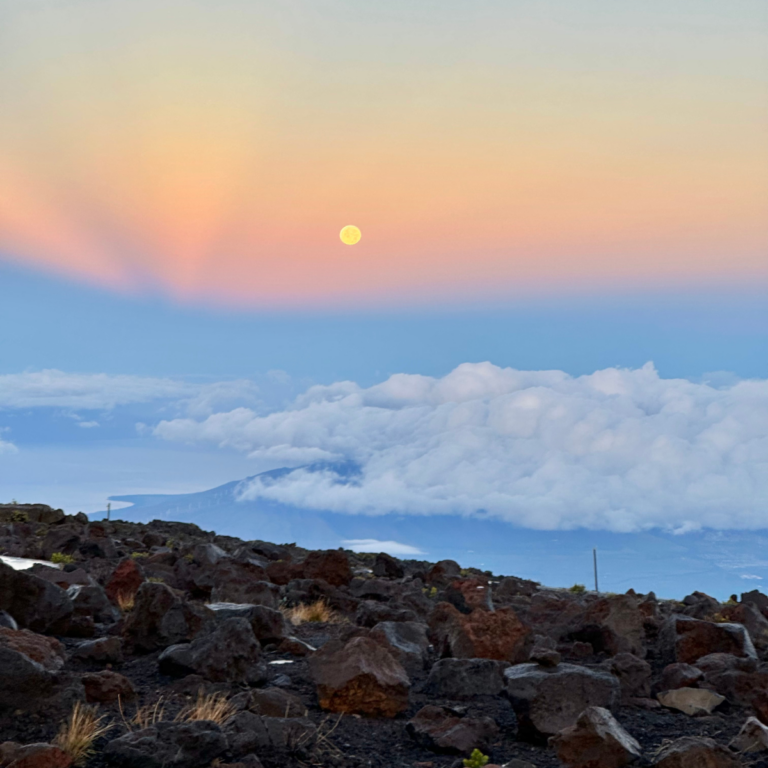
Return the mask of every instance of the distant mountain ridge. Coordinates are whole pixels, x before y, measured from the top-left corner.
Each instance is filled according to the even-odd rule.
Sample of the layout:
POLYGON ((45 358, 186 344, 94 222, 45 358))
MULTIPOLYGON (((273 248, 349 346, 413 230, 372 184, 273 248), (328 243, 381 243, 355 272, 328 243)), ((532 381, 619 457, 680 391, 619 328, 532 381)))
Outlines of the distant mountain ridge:
POLYGON ((450 558, 467 565, 534 579, 546 584, 592 583, 592 547, 598 549, 599 587, 620 593, 632 587, 639 592, 655 591, 662 597, 680 597, 698 588, 723 599, 730 595, 768 584, 768 531, 702 531, 677 535, 658 530, 635 533, 617 533, 579 529, 571 531, 544 531, 523 529, 501 521, 478 517, 391 514, 378 516, 346 514, 290 506, 263 499, 238 501, 242 486, 258 477, 267 482, 297 472, 333 471, 341 482, 353 482, 360 469, 351 462, 311 464, 300 468, 279 468, 197 493, 112 496, 110 501, 131 503, 131 507, 114 511, 112 517, 138 522, 156 519, 192 522, 204 529, 248 539, 296 543, 311 549, 346 547, 385 550, 407 558, 421 552, 431 560, 450 558), (375 540, 369 545, 350 545, 350 541, 375 540), (412 554, 396 544, 416 549, 412 554))

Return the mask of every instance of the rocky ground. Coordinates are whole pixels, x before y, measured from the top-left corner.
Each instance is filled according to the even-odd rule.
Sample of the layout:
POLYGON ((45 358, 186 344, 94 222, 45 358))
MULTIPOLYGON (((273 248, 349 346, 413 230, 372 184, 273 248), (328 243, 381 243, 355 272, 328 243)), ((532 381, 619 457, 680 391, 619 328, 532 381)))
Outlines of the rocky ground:
POLYGON ((462 766, 477 749, 493 764, 519 768, 539 767, 610 768, 631 764, 679 768, 768 767, 768 597, 754 590, 724 604, 697 592, 678 603, 632 592, 620 595, 547 588, 530 581, 462 568, 455 562, 426 563, 338 550, 318 551, 215 535, 188 524, 155 521, 147 524, 93 521, 39 505, 0 505, 0 554, 59 562, 20 571, 0 563, 0 743, 0 767, 67 768, 79 752, 56 736, 75 710, 101 719, 91 754, 74 762, 91 767, 317 766, 411 768, 462 766), (202 711, 204 703, 220 705, 218 712, 202 711))

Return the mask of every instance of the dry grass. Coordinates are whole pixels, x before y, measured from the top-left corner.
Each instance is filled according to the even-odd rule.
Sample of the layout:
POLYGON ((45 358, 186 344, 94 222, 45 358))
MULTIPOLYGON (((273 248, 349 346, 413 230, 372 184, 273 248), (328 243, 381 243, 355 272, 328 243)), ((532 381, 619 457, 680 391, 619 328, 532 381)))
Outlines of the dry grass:
POLYGON ((94 752, 93 744, 95 740, 109 731, 112 726, 103 724, 105 717, 104 715, 99 716, 96 709, 76 702, 69 718, 61 727, 54 743, 72 758, 73 766, 82 766, 94 752))
POLYGON ((122 699, 118 697, 119 710, 124 724, 131 733, 135 729, 142 730, 155 724, 164 719, 164 707, 163 698, 161 697, 153 704, 149 704, 138 707, 133 717, 129 721, 125 716, 122 704, 122 699))
POLYGON ((236 713, 236 709, 224 694, 205 694, 202 690, 198 692, 197 700, 186 707, 177 715, 176 720, 184 722, 195 721, 212 721, 220 725, 222 724, 236 713))
POLYGON ((117 593, 116 600, 118 607, 123 614, 130 612, 134 608, 135 602, 135 594, 127 593, 117 593))
POLYGON ((292 625, 297 626, 307 622, 326 623, 339 623, 343 621, 343 617, 330 607, 325 600, 321 599, 311 603, 298 605, 281 609, 285 617, 292 625))

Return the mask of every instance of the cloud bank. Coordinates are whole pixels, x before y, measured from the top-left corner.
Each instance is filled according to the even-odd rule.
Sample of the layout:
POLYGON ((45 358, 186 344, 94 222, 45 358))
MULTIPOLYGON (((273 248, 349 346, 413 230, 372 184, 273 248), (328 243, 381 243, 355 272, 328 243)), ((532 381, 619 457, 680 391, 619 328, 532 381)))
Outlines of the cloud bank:
POLYGON ((323 471, 300 469, 274 480, 257 479, 244 489, 244 499, 265 498, 297 506, 354 514, 445 514, 486 516, 537 529, 585 527, 629 532, 658 526, 683 532, 700 528, 760 528, 768 525, 768 381, 742 381, 723 389, 681 379, 661 379, 651 363, 638 370, 608 369, 576 378, 559 371, 521 371, 468 362, 442 378, 400 374, 368 389, 349 381, 310 388, 287 409, 263 416, 243 407, 198 419, 185 418, 159 422, 153 433, 167 440, 214 443, 248 452, 253 457, 293 466, 320 461, 353 461, 361 470, 351 481, 329 468, 323 471))
MULTIPOLYGON (((42 371, 0 375, 0 409, 39 408, 43 407, 79 410, 111 410, 120 406, 166 400, 172 400, 194 417, 207 416, 217 408, 237 403, 254 401, 259 391, 257 384, 247 380, 224 381, 207 384, 197 384, 175 379, 124 375, 68 373, 53 369, 42 371)), ((98 425, 92 421, 79 425, 85 427, 98 425)))

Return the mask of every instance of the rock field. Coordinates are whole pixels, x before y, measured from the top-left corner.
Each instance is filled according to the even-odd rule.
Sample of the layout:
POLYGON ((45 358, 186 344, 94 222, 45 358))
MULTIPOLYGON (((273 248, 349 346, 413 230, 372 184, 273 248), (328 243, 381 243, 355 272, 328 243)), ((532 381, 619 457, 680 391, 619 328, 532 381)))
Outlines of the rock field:
POLYGON ((629 765, 669 768, 768 768, 768 596, 754 590, 722 603, 698 591, 680 601, 658 600, 653 593, 600 594, 576 589, 554 589, 513 576, 497 576, 448 561, 432 563, 338 550, 320 551, 217 535, 185 523, 97 521, 38 505, 0 505, 0 554, 54 562, 19 571, 0 563, 0 768, 167 768, 323 766, 330 768, 444 768, 483 764, 513 768, 618 768, 629 765), (94 727, 79 752, 71 736, 82 713, 94 727))

